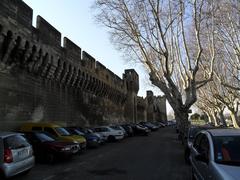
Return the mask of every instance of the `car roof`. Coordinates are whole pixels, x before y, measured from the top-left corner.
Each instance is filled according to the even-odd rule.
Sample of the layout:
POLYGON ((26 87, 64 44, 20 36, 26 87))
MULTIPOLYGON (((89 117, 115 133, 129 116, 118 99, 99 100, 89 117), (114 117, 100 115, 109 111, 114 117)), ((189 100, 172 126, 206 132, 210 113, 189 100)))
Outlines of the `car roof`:
POLYGON ((14 135, 20 134, 22 133, 10 132, 4 132, 0 131, 0 137, 4 138, 9 136, 14 135))
POLYGON ((208 129, 207 132, 208 132, 213 136, 240 136, 240 129, 233 129, 224 128, 220 129, 208 129))
POLYGON ((97 128, 109 128, 109 126, 97 126, 99 127, 94 127, 97 128))

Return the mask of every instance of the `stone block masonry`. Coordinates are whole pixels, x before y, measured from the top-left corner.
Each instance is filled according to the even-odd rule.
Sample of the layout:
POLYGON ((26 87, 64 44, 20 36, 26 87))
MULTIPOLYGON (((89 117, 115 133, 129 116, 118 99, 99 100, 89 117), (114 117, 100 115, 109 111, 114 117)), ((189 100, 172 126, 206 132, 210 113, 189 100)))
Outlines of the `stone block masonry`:
POLYGON ((63 46, 61 46, 61 33, 45 20, 41 16, 37 16, 37 24, 36 28, 32 26, 33 10, 21 0, 1 0, 0 3, 0 124, 1 122, 0 130, 9 130, 16 129, 22 123, 28 121, 51 121, 63 124, 86 126, 111 123, 134 122, 138 121, 137 114, 145 114, 142 119, 147 120, 146 113, 137 113, 138 106, 143 111, 147 111, 148 104, 141 106, 142 100, 137 102, 137 94, 139 87, 139 82, 137 73, 133 69, 125 70, 122 79, 107 68, 69 39, 65 37, 63 39, 63 46))

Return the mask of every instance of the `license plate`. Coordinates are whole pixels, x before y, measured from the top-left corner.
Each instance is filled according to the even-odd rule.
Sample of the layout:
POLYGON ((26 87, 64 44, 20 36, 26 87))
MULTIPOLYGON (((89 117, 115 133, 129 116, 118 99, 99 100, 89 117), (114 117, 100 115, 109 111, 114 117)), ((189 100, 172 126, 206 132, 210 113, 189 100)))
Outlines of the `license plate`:
POLYGON ((28 149, 24 149, 24 150, 18 152, 18 156, 21 157, 26 157, 28 154, 28 149))

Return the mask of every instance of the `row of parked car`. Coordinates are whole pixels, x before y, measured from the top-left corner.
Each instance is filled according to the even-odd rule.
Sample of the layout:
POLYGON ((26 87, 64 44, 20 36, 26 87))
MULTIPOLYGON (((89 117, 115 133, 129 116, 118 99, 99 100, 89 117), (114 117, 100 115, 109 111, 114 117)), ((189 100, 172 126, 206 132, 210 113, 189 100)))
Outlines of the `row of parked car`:
POLYGON ((89 148, 95 148, 106 142, 111 142, 120 140, 126 137, 130 137, 136 135, 148 135, 151 131, 155 131, 161 127, 165 127, 165 124, 158 122, 151 123, 149 122, 141 122, 137 124, 126 124, 118 125, 102 126, 91 128, 84 128, 75 126, 67 127, 63 127, 53 123, 44 123, 46 122, 37 123, 30 122, 21 125, 18 132, 0 132, 0 174, 6 177, 10 177, 20 173, 28 173, 33 167, 36 162, 52 163, 61 159, 68 159, 74 155, 79 154, 89 148))
POLYGON ((218 128, 210 126, 191 126, 188 132, 188 136, 186 137, 185 150, 184 154, 186 163, 191 164, 192 174, 192 179, 201 179, 208 180, 206 179, 227 180, 236 180, 240 179, 240 130, 231 128, 218 128))

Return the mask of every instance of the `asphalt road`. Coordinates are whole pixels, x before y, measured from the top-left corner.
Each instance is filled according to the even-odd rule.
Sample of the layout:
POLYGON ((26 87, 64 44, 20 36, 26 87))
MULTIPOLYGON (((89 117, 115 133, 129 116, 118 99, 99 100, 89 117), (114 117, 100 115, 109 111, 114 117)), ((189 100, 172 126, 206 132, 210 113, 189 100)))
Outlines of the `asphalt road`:
POLYGON ((52 165, 38 164, 26 175, 17 176, 14 180, 81 180, 156 180, 186 180, 190 179, 190 166, 185 165, 183 155, 183 147, 177 139, 177 135, 173 128, 164 128, 157 131, 158 132, 153 132, 147 137, 143 136, 139 136, 125 139, 122 141, 114 143, 109 143, 96 149, 91 149, 84 153, 78 156, 74 156, 70 161, 56 163, 52 165))

